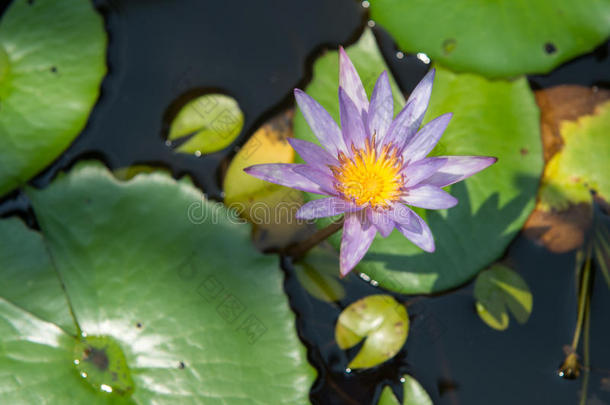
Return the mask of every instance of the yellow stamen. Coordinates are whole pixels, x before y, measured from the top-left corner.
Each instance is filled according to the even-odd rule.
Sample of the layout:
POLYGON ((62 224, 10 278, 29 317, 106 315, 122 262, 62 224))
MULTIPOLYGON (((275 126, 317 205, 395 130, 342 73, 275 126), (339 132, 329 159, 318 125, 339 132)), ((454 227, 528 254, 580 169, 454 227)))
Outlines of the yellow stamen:
POLYGON ((340 165, 330 167, 336 180, 336 189, 347 199, 353 201, 360 206, 369 205, 374 208, 386 208, 399 199, 404 179, 400 172, 402 168, 402 160, 394 147, 386 145, 378 152, 374 137, 372 141, 367 141, 364 149, 357 149, 352 146, 353 157, 348 157, 340 151, 338 158, 340 165))

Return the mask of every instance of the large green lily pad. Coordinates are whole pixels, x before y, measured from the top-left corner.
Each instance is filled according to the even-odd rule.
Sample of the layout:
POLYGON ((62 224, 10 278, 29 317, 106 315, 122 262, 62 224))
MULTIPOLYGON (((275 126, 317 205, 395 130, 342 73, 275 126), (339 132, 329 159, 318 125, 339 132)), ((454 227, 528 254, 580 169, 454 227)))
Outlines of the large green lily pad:
MULTIPOLYGON (((440 155, 484 155, 498 157, 499 161, 492 167, 450 188, 450 192, 461 201, 458 206, 449 210, 421 212, 430 225, 436 241, 436 251, 432 254, 423 252, 396 230, 385 240, 378 235, 368 253, 356 269, 367 274, 384 288, 403 293, 427 293, 445 290, 464 283, 500 255, 521 227, 534 206, 537 187, 542 167, 539 114, 532 92, 524 78, 513 81, 492 81, 473 74, 456 74, 438 67, 426 122, 446 112, 454 112, 453 119, 433 154, 440 155)), ((329 52, 315 63, 313 81, 305 91, 321 103, 338 122, 339 110, 336 94, 338 85, 337 52, 329 52)), ((364 38, 347 51, 360 74, 365 76, 372 71, 381 72, 385 66, 382 60, 375 60, 367 55, 377 52, 377 44, 364 38)), ((315 142, 315 138, 301 114, 295 117, 295 137, 315 142)), ((365 82, 367 92, 371 92, 374 81, 365 82)), ((330 240, 339 248, 339 236, 330 240)))
POLYGON ((441 0, 373 0, 371 4, 371 17, 389 31, 403 50, 410 52, 424 52, 434 60, 456 71, 478 73, 491 77, 510 77, 527 73, 546 73, 563 62, 576 56, 590 51, 610 35, 610 3, 606 0, 595 0, 582 2, 570 0, 533 0, 526 2, 507 0, 457 0, 448 2, 441 0))
POLYGON ((99 95, 101 81, 106 72, 105 53, 107 41, 101 16, 96 12, 90 0, 15 0, 4 13, 0 22, 0 196, 25 182, 54 160, 73 140, 84 127, 90 112, 99 95))
POLYGON ((42 232, 31 231, 17 219, 0 220, 0 256, 3 281, 0 296, 0 403, 109 403, 108 387, 101 384, 107 376, 98 375, 91 385, 78 374, 91 371, 91 364, 82 364, 88 359, 99 359, 93 363, 119 369, 125 374, 122 388, 133 393, 131 397, 118 397, 117 402, 144 404, 232 404, 307 403, 309 390, 315 374, 297 337, 294 318, 282 288, 283 277, 275 258, 258 253, 249 242, 249 226, 238 223, 221 204, 205 201, 203 195, 186 180, 176 181, 162 173, 141 174, 126 182, 116 180, 107 169, 96 163, 80 165, 41 191, 27 189, 42 232), (65 318, 72 308, 77 326, 66 327, 65 318), (24 282, 31 283, 33 291, 13 292, 24 282), (20 266, 21 275, 10 275, 14 266, 20 266), (46 294, 40 294, 42 282, 49 286, 46 294), (99 354, 107 349, 108 362, 99 354), (44 308, 50 301, 55 311, 44 308), (10 256, 16 250, 21 258, 10 256))

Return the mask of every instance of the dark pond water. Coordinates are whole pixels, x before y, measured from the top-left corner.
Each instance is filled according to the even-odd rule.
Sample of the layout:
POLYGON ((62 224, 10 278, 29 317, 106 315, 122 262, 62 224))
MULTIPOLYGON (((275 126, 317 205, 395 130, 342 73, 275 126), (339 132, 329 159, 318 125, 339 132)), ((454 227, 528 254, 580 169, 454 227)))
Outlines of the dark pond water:
MULTIPOLYGON (((98 158, 112 168, 142 163, 168 167, 177 176, 188 173, 211 198, 221 200, 220 167, 261 123, 278 111, 292 104, 292 88, 305 86, 311 76, 311 64, 324 49, 353 43, 367 24, 366 10, 354 0, 266 1, 219 1, 103 0, 96 3, 105 15, 110 39, 108 54, 109 72, 103 84, 102 95, 91 116, 87 127, 70 148, 32 184, 43 187, 60 171, 85 158, 98 158), (233 146, 221 152, 200 158, 172 153, 163 141, 170 115, 193 96, 217 89, 236 98, 245 114, 244 130, 233 146)), ((563 346, 571 342, 576 316, 574 254, 555 255, 519 236, 507 250, 506 260, 526 279, 534 295, 534 311, 524 327, 513 322, 506 332, 495 332, 480 321, 473 307, 472 282, 447 294, 433 297, 396 297, 407 303, 412 324, 405 348, 392 360, 370 371, 346 373, 345 368, 354 351, 343 352, 334 344, 334 324, 342 308, 365 295, 381 292, 356 276, 346 279, 347 296, 339 303, 327 304, 309 296, 299 285, 287 260, 283 262, 286 273, 286 289, 298 318, 299 333, 320 376, 312 390, 311 399, 315 404, 374 404, 383 382, 391 384, 400 392, 399 378, 404 372, 414 375, 432 396, 435 404, 579 404, 581 381, 562 380, 555 373, 563 358, 563 346)), ((610 295, 602 281, 594 286, 591 314, 591 349, 592 367, 588 405, 610 404, 610 326, 608 314, 610 295)), ((610 87, 609 43, 545 76, 531 76, 530 81, 534 89, 567 83, 610 87)), ((411 54, 399 59, 392 39, 377 26, 374 31, 390 66, 403 91, 408 94, 429 67, 411 54)), ((0 204, 0 215, 19 214, 35 226, 26 198, 16 191, 0 204)))

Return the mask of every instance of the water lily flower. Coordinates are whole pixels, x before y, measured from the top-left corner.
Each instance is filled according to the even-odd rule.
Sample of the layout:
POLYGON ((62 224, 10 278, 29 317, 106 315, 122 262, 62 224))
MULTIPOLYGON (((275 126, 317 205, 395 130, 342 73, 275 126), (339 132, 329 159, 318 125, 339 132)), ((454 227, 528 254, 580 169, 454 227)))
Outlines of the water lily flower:
POLYGON ((435 248, 433 236, 426 222, 406 205, 430 209, 447 209, 456 205, 458 200, 441 188, 462 180, 488 167, 496 161, 495 157, 473 156, 444 156, 426 157, 436 145, 453 115, 449 112, 434 119, 419 129, 429 102, 435 70, 431 70, 414 89, 402 110, 394 119, 393 98, 387 71, 379 76, 369 101, 359 76, 347 54, 341 47, 339 53, 339 89, 340 127, 320 104, 300 89, 294 91, 297 103, 309 125, 322 146, 298 139, 289 139, 290 144, 306 163, 302 164, 262 164, 245 168, 247 173, 263 180, 300 190, 327 196, 304 204, 295 215, 301 219, 312 219, 345 214, 340 252, 340 271, 343 276, 350 272, 366 253, 378 231, 385 238, 395 229, 424 251, 433 252, 435 248))

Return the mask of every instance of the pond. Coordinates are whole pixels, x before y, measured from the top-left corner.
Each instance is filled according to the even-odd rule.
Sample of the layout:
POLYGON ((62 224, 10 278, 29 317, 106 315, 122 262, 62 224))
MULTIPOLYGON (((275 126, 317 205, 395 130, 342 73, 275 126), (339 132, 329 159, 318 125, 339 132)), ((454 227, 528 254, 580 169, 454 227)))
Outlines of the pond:
MULTIPOLYGON (((4 72, 0 56, 0 146, 9 150, 12 137, 47 129, 45 117, 15 135, 6 128, 20 124, 18 117, 63 103, 70 106, 48 119, 59 131, 75 133, 43 152, 36 140, 0 157, 0 177, 20 179, 0 183, 0 233, 7 247, 0 251, 0 321, 0 374, 11 382, 0 384, 0 403, 65 403, 71 398, 98 403, 230 403, 301 403, 303 396, 315 404, 377 404, 387 385, 406 405, 431 402, 408 402, 403 376, 414 377, 435 404, 610 404, 610 282, 605 277, 610 249, 602 243, 610 222, 605 185, 597 172, 590 181, 596 195, 585 201, 579 192, 576 205, 552 218, 535 203, 574 192, 558 179, 564 169, 575 178, 594 164, 605 177, 610 149, 608 142, 589 147, 573 141, 577 164, 565 153, 565 164, 547 178, 542 166, 570 140, 540 142, 540 125, 564 131, 559 118, 576 122, 582 116, 594 116, 610 97, 610 43, 605 35, 595 42, 592 30, 580 37, 591 46, 564 52, 570 32, 536 46, 556 60, 551 63, 539 55, 519 64, 515 43, 523 33, 474 31, 481 39, 481 49, 496 41, 491 50, 460 53, 473 34, 463 23, 451 27, 457 35, 442 42, 437 53, 410 51, 428 46, 427 40, 409 42, 413 34, 397 21, 406 2, 383 0, 379 4, 349 0, 293 2, 235 2, 99 0, 93 6, 104 20, 86 20, 81 48, 98 47, 92 27, 101 22, 107 37, 105 63, 95 51, 53 63, 45 75, 81 75, 80 65, 98 64, 99 95, 76 82, 49 89, 38 79, 23 85, 34 98, 51 91, 60 93, 24 110, 2 83, 4 72), (500 156, 492 174, 449 189, 461 203, 441 214, 423 214, 435 234, 437 250, 432 259, 410 243, 404 251, 376 240, 363 262, 344 278, 339 278, 339 238, 330 238, 299 263, 277 251, 315 233, 312 223, 281 231, 258 226, 253 233, 229 213, 212 218, 215 228, 204 229, 217 203, 261 197, 248 191, 231 165, 263 125, 269 133, 308 139, 309 128, 295 108, 294 88, 301 88, 325 106, 337 105, 336 50, 345 46, 370 94, 380 70, 389 70, 395 105, 401 107, 433 65, 437 70, 429 111, 454 113, 454 122, 433 154, 500 156), (388 293, 407 314, 408 338, 384 361, 372 367, 348 368, 363 347, 361 341, 346 350, 337 345, 336 328, 340 315, 360 298, 388 293), (207 135, 180 134, 176 122, 193 100, 211 93, 230 97, 211 100, 239 111, 239 119, 226 121, 232 135, 205 149, 207 135), (516 285, 493 279, 509 293, 507 310, 497 290, 488 293, 480 280, 494 264, 503 266, 516 285), (579 370, 565 368, 576 334, 579 370), (62 118, 86 103, 79 121, 62 128, 62 118), (74 353, 62 354, 69 338, 79 340, 74 353), (49 363, 33 374, 24 363, 49 363), (51 379, 52 363, 67 367, 51 379), (205 219, 192 220, 195 202, 205 219), (106 370, 121 370, 123 377, 105 375, 106 370), (265 257, 250 247, 250 239, 265 253, 265 257), (487 140, 494 125, 501 135, 487 140), (22 340, 45 348, 15 345, 22 340), (89 98, 69 98, 82 90, 89 98), (403 279, 404 262, 413 267, 403 279), (24 161, 24 171, 12 170, 24 161), (115 181, 109 171, 126 183, 115 181)), ((27 38, 7 17, 13 7, 31 7, 51 26, 73 18, 51 13, 50 0, 17 1, 1 9, 0 43, 17 70, 14 52, 27 38)), ((426 9, 431 17, 412 30, 445 30, 438 14, 426 9)), ((287 151, 272 142, 266 157, 248 164, 277 162, 287 151)), ((36 69, 55 57, 42 53, 30 62, 36 69)), ((540 17, 550 5, 539 0, 540 17)), ((40 47, 55 50, 52 40, 40 47)))

